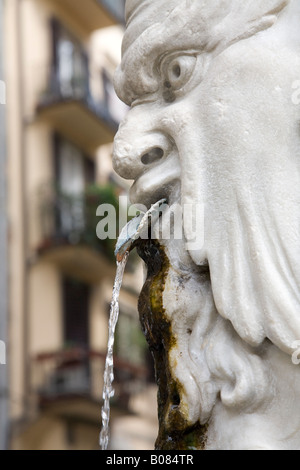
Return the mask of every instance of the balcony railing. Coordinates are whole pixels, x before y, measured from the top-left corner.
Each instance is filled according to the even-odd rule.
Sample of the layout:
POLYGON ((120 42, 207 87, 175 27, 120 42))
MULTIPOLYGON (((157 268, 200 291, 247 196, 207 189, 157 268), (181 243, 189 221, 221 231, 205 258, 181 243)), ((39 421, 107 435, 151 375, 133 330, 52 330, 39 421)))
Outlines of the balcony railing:
POLYGON ((87 188, 85 192, 77 195, 67 194, 53 184, 47 186, 43 186, 39 192, 41 240, 42 240, 38 251, 42 252, 50 248, 67 245, 72 246, 80 245, 88 247, 102 254, 109 260, 114 260, 114 252, 115 240, 108 239, 104 240, 99 240, 96 233, 97 224, 100 220, 96 215, 96 211, 98 206, 104 203, 109 203, 115 206, 116 214, 118 210, 118 201, 114 186, 110 185, 103 186, 93 185, 87 188))
MULTIPOLYGON (((36 356, 33 360, 32 379, 33 381, 32 386, 33 390, 38 396, 40 404, 56 401, 58 399, 82 396, 93 398, 94 394, 99 399, 101 395, 101 390, 97 389, 94 392, 92 384, 100 384, 102 380, 103 376, 106 355, 102 352, 74 348, 50 353, 42 353, 36 356)), ((131 394, 138 392, 143 389, 148 382, 149 373, 146 368, 134 365, 115 357, 114 361, 115 382, 114 380, 115 396, 113 402, 127 406, 131 394)))
POLYGON ((93 97, 90 91, 90 79, 88 75, 81 76, 71 75, 64 78, 60 76, 54 67, 49 74, 48 84, 40 97, 37 108, 38 116, 47 118, 51 120, 51 124, 68 138, 76 143, 81 147, 93 150, 101 145, 111 142, 118 128, 118 123, 114 118, 110 112, 108 104, 103 100, 93 97))

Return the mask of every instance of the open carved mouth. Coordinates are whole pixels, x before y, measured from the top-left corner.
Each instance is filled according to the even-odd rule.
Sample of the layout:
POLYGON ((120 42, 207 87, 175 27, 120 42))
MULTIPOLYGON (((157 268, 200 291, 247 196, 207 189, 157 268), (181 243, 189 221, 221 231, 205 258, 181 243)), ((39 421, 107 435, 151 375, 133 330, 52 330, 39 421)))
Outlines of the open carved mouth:
POLYGON ((166 175, 162 172, 157 172, 157 171, 152 174, 145 174, 140 177, 135 181, 130 190, 130 199, 133 204, 141 204, 147 207, 148 210, 159 201, 163 199, 171 203, 173 202, 172 194, 176 185, 176 174, 166 175))

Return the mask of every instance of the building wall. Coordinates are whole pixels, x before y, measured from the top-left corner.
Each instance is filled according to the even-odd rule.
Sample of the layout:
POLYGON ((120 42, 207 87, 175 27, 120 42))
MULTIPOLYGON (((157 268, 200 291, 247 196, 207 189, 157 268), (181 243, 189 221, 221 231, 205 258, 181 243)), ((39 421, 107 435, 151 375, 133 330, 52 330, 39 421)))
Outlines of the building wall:
POLYGON ((31 294, 29 307, 30 315, 29 321, 30 325, 30 334, 29 338, 30 350, 30 356, 33 357, 42 352, 54 352, 62 349, 63 345, 63 332, 62 313, 61 290, 61 274, 55 266, 47 262, 40 261, 30 269, 30 277, 29 286, 31 294))
MULTIPOLYGON (((53 47, 52 42, 51 19, 55 16, 79 39, 89 52, 97 52, 89 43, 90 35, 80 23, 80 18, 72 18, 61 5, 60 1, 52 0, 10 0, 6 2, 5 18, 7 95, 8 107, 8 156, 9 200, 8 204, 10 244, 9 254, 10 262, 9 277, 10 281, 10 370, 11 414, 14 420, 23 417, 27 407, 26 397, 28 393, 28 373, 32 356, 47 350, 54 351, 63 347, 61 281, 63 273, 58 266, 37 256, 37 248, 41 242, 40 205, 39 190, 54 180, 53 146, 52 137, 54 130, 50 123, 39 119, 35 111, 42 92, 46 89, 50 75, 53 47)), ((92 289, 90 304, 89 323, 91 348, 98 350, 105 350, 107 339, 107 312, 103 302, 103 287, 96 283, 92 289)), ((99 72, 102 66, 113 66, 111 62, 105 63, 105 54, 99 54, 100 60, 90 61, 97 66, 90 67, 94 74, 94 84, 101 80, 99 72)), ((109 163, 111 155, 109 151, 107 157, 109 163)), ((98 94, 101 95, 101 86, 98 94)))
POLYGON ((26 123, 28 123, 35 118, 35 111, 37 103, 37 99, 44 90, 46 86, 49 75, 52 55, 52 49, 51 28, 50 24, 51 16, 51 11, 47 9, 47 4, 40 0, 22 0, 20 7, 20 15, 21 29, 20 34, 22 38, 22 64, 23 68, 22 75, 22 84, 24 92, 24 115, 26 123))
POLYGON ((0 274, 0 349, 1 356, 0 359, 0 450, 5 450, 7 443, 9 430, 8 429, 8 396, 7 392, 8 386, 8 373, 6 357, 8 325, 8 312, 7 273, 8 253, 7 255, 8 241, 7 212, 7 202, 6 159, 6 116, 5 93, 6 87, 5 82, 6 78, 5 75, 3 53, 4 55, 4 1, 0 0, 0 257, 1 261, 0 274))
POLYGON ((33 256, 42 239, 41 224, 41 200, 43 193, 49 189, 54 180, 54 170, 53 143, 53 131, 48 123, 42 122, 35 122, 26 126, 26 165, 27 169, 26 174, 27 175, 26 182, 27 203, 28 211, 27 215, 28 221, 28 245, 29 257, 33 256))
POLYGON ((8 202, 9 224, 9 290, 10 344, 9 356, 10 366, 10 400, 11 408, 10 413, 13 419, 20 418, 24 410, 24 383, 25 379, 24 356, 24 316, 25 292, 24 279, 25 273, 24 260, 25 256, 24 249, 24 235, 25 227, 23 223, 24 197, 24 190, 23 179, 24 171, 22 131, 22 100, 20 96, 20 47, 18 5, 17 0, 6 1, 5 17, 6 57, 5 63, 7 86, 7 138, 8 160, 8 182, 9 198, 8 202))
MULTIPOLYGON (((33 449, 97 448, 100 423, 100 404, 103 381, 104 356, 106 351, 108 335, 108 319, 115 266, 100 261, 94 265, 94 279, 89 279, 90 293, 88 312, 89 348, 97 356, 91 362, 91 400, 90 404, 65 402, 53 408, 51 412, 39 411, 36 396, 31 393, 39 383, 37 370, 48 365, 36 362, 37 356, 47 353, 60 353, 64 347, 63 278, 67 274, 78 278, 78 272, 66 270, 59 257, 42 255, 38 252, 42 239, 40 215, 41 190, 55 180, 53 146, 54 123, 40 117, 36 110, 41 95, 46 89, 50 77, 52 58, 52 43, 51 20, 54 15, 81 41, 89 55, 91 91, 95 97, 103 99, 102 69, 112 78, 115 66, 120 57, 121 28, 115 27, 91 34, 80 24, 80 18, 67 13, 61 0, 7 0, 5 15, 6 33, 6 65, 8 113, 7 118, 9 199, 8 203, 9 221, 10 348, 10 412, 13 423, 13 448, 33 449), (26 428, 16 428, 14 424, 25 419, 26 428), (70 431, 70 415, 76 422, 70 431)), ((128 185, 114 174, 112 168, 112 143, 99 147, 91 156, 96 162, 97 182, 104 184, 113 179, 119 183, 119 192, 126 191, 128 185)), ((141 265, 139 269, 125 276, 121 299, 121 309, 137 320, 137 295, 144 280, 141 265)), ((87 256, 83 251, 71 253, 72 262, 79 265, 81 261, 92 271, 93 251, 87 256)), ((114 114, 121 119, 128 109, 117 101, 113 101, 114 114)))
POLYGON ((54 412, 48 413, 46 412, 37 418, 35 421, 28 429, 13 441, 12 450, 99 450, 99 421, 97 421, 98 411, 96 404, 84 403, 75 400, 71 403, 64 402, 57 406, 54 412), (80 420, 80 416, 85 416, 85 424, 80 420), (77 416, 74 423, 74 417, 70 422, 70 416, 77 416))

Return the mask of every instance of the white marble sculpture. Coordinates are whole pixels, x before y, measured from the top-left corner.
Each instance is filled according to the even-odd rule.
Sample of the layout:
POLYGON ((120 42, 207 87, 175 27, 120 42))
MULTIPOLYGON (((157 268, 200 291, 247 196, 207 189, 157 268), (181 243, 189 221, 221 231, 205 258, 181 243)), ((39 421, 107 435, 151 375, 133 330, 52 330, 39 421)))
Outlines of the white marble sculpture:
MULTIPOLYGON (((300 449, 300 368, 297 349, 300 343, 300 9, 300 0, 126 0, 127 26, 123 44, 123 58, 115 79, 116 92, 131 108, 115 139, 114 166, 119 175, 135 181, 131 190, 131 202, 150 205, 165 197, 169 204, 196 205, 204 208, 204 232, 197 245, 189 249, 185 240, 159 240, 170 263, 162 295, 164 311, 170 321, 176 343, 168 352, 171 374, 181 385, 178 404, 169 403, 170 410, 165 414, 166 428, 173 408, 189 427, 198 422, 205 426, 205 449, 300 449)), ((186 239, 193 230, 193 216, 183 220, 186 239)), ((169 224, 167 213, 163 215, 163 222, 169 224)))

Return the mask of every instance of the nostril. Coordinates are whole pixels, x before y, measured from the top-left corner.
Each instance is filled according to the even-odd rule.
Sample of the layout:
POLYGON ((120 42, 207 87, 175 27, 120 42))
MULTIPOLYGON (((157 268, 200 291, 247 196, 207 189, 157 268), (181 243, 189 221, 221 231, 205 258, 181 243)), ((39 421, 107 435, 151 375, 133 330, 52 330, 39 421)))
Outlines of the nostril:
POLYGON ((156 161, 161 159, 164 155, 164 151, 159 147, 155 147, 146 153, 142 156, 141 160, 144 165, 148 165, 153 163, 156 161))

